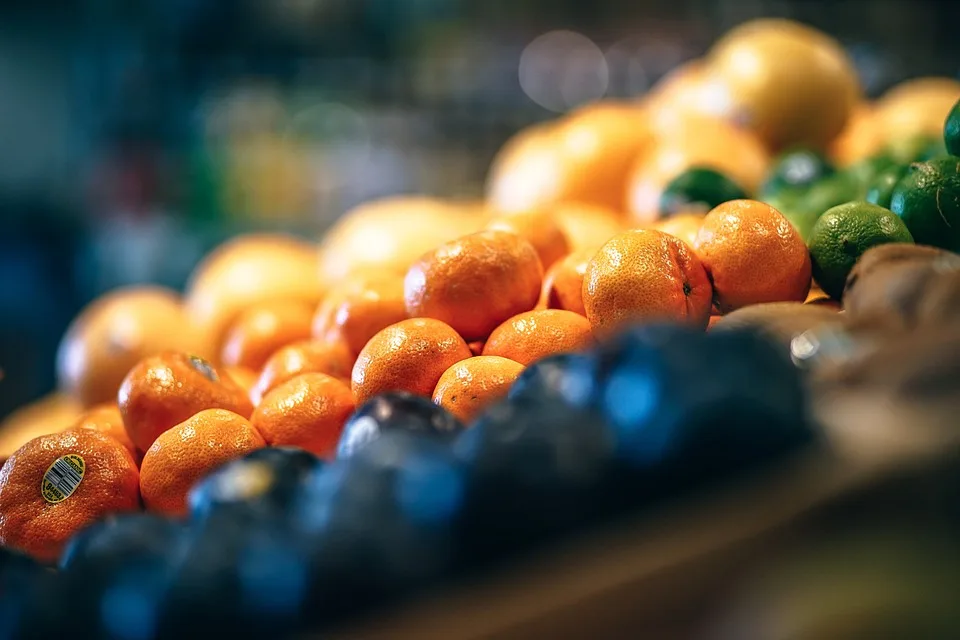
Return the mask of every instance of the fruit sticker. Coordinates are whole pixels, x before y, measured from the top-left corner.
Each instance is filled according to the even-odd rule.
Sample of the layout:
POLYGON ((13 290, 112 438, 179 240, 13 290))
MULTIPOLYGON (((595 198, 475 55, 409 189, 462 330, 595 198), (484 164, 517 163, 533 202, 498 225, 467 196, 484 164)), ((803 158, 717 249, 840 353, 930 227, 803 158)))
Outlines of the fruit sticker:
POLYGON ((60 503, 70 497, 76 490, 83 479, 85 471, 85 462, 82 456, 75 454, 67 454, 54 461, 44 474, 41 485, 41 494, 46 501, 52 504, 60 503))

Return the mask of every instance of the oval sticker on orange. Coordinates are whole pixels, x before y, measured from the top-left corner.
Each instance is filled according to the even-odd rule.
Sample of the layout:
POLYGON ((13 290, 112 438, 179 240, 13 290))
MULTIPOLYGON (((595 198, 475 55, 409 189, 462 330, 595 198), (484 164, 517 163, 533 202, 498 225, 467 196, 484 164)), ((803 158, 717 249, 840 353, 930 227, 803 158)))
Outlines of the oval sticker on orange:
POLYGON ((44 474, 41 485, 41 494, 47 502, 54 504, 64 501, 74 493, 83 479, 85 471, 85 460, 78 454, 67 454, 54 461, 44 474))

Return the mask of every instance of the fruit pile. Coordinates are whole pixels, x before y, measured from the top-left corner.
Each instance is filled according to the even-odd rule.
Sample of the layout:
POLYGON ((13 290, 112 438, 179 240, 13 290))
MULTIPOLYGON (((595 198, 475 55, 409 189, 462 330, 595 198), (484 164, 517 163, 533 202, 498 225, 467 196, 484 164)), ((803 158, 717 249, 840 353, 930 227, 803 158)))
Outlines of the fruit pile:
POLYGON ((807 26, 762 19, 736 29, 637 103, 595 105, 517 135, 493 163, 486 202, 474 203, 407 197, 369 203, 342 217, 318 245, 268 233, 234 238, 200 263, 184 294, 148 287, 116 291, 88 306, 68 330, 59 351, 60 395, 12 420, 3 428, 0 511, 0 638, 50 637, 68 625, 73 636, 134 639, 193 637, 204 631, 254 638, 330 628, 388 603, 403 602, 579 532, 769 467, 823 438, 812 411, 821 382, 901 335, 935 333, 960 315, 960 82, 935 78, 906 82, 873 103, 863 100, 852 65, 837 42, 807 26))

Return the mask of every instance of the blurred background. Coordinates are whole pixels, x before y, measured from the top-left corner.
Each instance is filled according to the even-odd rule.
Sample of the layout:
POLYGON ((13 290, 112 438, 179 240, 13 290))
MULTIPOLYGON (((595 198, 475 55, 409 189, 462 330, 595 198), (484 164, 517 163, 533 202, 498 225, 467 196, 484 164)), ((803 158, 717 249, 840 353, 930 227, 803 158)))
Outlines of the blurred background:
POLYGON ((236 232, 260 228, 285 229, 314 239, 343 211, 374 196, 418 192, 442 196, 480 196, 487 167, 498 147, 516 130, 602 97, 623 98, 640 95, 672 67, 701 54, 718 35, 746 19, 761 16, 788 16, 818 26, 839 38, 855 57, 869 95, 916 74, 960 76, 960 10, 955 2, 920 0, 422 0, 8 0, 0 4, 0 339, 0 417, 53 388, 56 345, 71 318, 88 301, 110 288, 147 281, 182 288, 194 264, 214 245, 236 232))

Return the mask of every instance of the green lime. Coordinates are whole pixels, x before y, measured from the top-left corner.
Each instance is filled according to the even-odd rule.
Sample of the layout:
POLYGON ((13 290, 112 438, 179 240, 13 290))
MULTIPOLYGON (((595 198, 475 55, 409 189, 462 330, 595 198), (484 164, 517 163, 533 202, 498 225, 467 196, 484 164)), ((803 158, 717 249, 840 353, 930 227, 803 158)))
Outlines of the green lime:
POLYGON ((896 140, 887 145, 886 151, 897 163, 904 164, 915 162, 922 162, 941 157, 946 155, 946 149, 942 137, 923 134, 914 137, 896 140))
POLYGON ((944 140, 946 149, 948 153, 954 156, 960 156, 960 100, 958 100, 945 121, 944 134, 944 140))
POLYGON ((771 196, 784 189, 799 188, 809 186, 822 179, 835 173, 836 169, 823 155, 815 151, 806 149, 796 149, 784 153, 775 161, 771 171, 760 190, 761 196, 771 196))
POLYGON ((876 176, 868 186, 865 198, 866 201, 886 208, 890 208, 890 201, 894 189, 910 168, 910 165, 894 165, 876 176))
POLYGON ((733 200, 744 199, 748 197, 745 191, 728 177, 712 169, 704 167, 692 167, 679 175, 668 183, 661 196, 660 203, 661 214, 666 216, 698 209, 708 211, 720 204, 733 200))
POLYGON ((960 158, 948 156, 943 158, 915 164, 898 183, 892 192, 890 209, 901 217, 917 243, 942 248, 951 251, 960 251, 960 158))
POLYGON ((808 243, 813 269, 813 276, 824 292, 837 300, 841 298, 848 275, 864 252, 877 245, 891 243, 913 243, 913 238, 901 219, 889 210, 869 202, 855 201, 836 206, 825 212, 816 222, 811 232, 808 243))
POLYGON ((844 170, 857 185, 858 193, 857 197, 861 199, 866 196, 867 191, 870 185, 877 177, 881 173, 899 164, 886 154, 878 154, 863 159, 851 165, 844 170))
POLYGON ((838 172, 824 178, 809 187, 784 190, 774 197, 764 200, 779 210, 794 226, 803 238, 807 239, 818 218, 827 210, 837 205, 856 199, 860 191, 859 186, 855 178, 845 172, 838 172))

